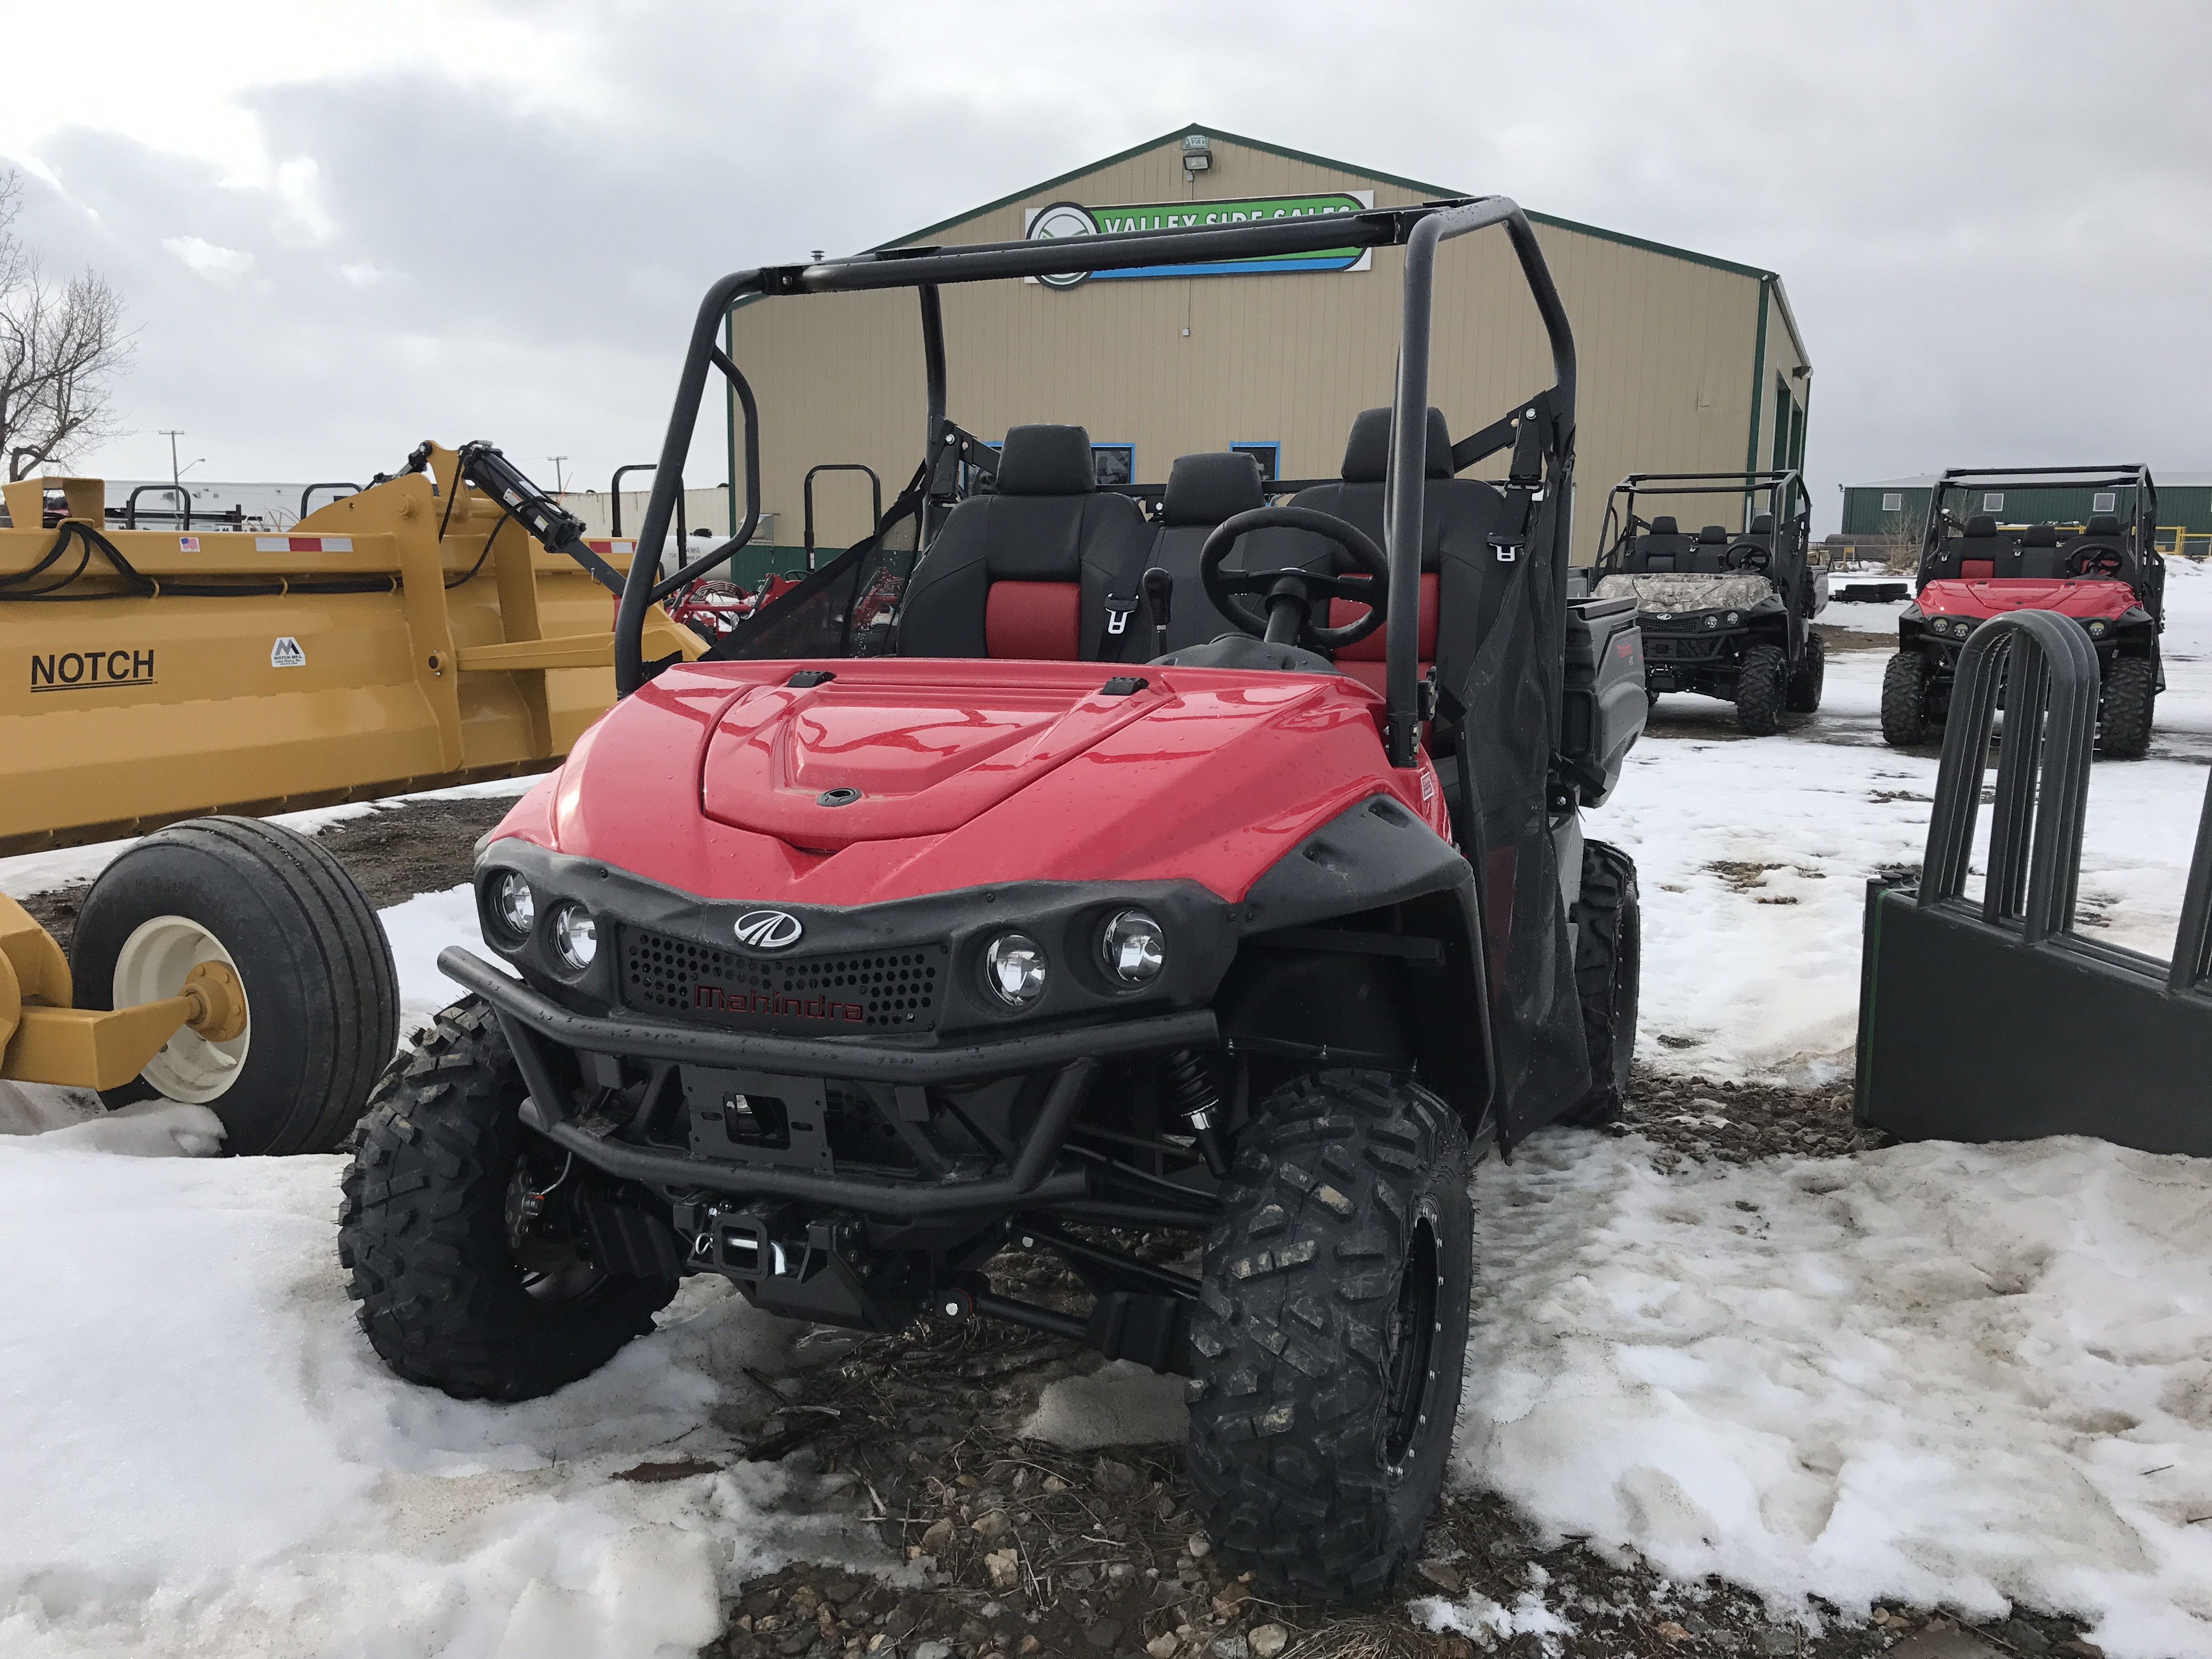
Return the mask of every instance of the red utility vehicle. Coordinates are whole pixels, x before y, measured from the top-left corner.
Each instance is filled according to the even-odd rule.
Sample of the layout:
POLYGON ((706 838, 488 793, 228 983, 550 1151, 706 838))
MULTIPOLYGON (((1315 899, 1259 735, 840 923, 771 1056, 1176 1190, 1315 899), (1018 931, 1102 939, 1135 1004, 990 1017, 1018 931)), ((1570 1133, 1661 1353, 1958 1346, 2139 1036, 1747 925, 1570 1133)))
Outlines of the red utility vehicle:
MULTIPOLYGON (((724 1274, 759 1307, 804 1320, 892 1331, 921 1315, 1011 1320, 1191 1378, 1191 1499, 1216 1545, 1277 1591, 1328 1598, 1380 1590, 1417 1547, 1449 1458, 1472 1289, 1470 1164, 1548 1122, 1615 1111, 1633 1048, 1638 923, 1633 865, 1581 834, 1580 811, 1612 789, 1646 710, 1632 601, 1566 599, 1575 368, 1570 328, 1525 217, 1490 198, 1334 216, 957 249, 904 249, 726 278, 701 308, 640 544, 661 544, 710 366, 728 376, 745 418, 746 520, 732 539, 670 575, 634 564, 616 629, 619 703, 486 840, 476 873, 487 961, 454 948, 440 963, 471 995, 441 1017, 381 1084, 346 1182, 340 1243, 370 1340, 398 1372, 457 1395, 522 1399, 583 1376, 650 1325, 686 1273, 724 1274), (1403 251, 1396 404, 1354 422, 1341 474, 1270 507, 1249 454, 1188 456, 1161 488, 1101 489, 1079 426, 1018 425, 996 452, 949 422, 939 284, 1281 255, 1349 245, 1403 251), (686 665, 640 659, 645 609, 744 545, 760 509, 753 397, 716 338, 734 301, 883 288, 917 293, 929 395, 923 462, 872 533, 686 665), (1446 240, 1493 226, 1508 234, 1551 343, 1556 383, 1457 444, 1428 398, 1431 269, 1446 240), (994 1290, 988 1267, 1006 1249, 1055 1252, 1090 1290, 1087 1307, 1028 1304, 994 1290), (1166 1266, 1115 1241, 1128 1228, 1187 1233, 1190 1260, 1166 1266), (1500 486, 1458 475, 1504 453, 1500 486)), ((1040 306, 1080 306, 1084 293, 1039 287, 1040 306)))
POLYGON ((2164 688, 2159 637, 2163 629, 2163 562, 2155 547, 2155 489, 2147 466, 1947 470, 1932 491, 1915 601, 1900 617, 1899 648, 1885 672, 1881 714, 1884 739, 1896 747, 1924 744, 1948 716, 1961 649, 1975 629, 1996 617, 2025 610, 2049 611, 2076 620, 2095 652, 2101 676, 2096 751, 2110 757, 2140 758, 2148 745, 2157 692, 2164 688))

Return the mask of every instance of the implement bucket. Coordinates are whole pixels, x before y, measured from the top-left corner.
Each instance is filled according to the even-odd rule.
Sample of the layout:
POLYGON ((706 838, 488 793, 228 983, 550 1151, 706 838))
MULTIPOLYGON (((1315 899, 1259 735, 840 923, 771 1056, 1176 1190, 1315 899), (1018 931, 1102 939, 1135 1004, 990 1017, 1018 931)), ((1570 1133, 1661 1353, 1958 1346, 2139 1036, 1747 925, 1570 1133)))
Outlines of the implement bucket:
MULTIPOLYGON (((542 548, 504 504, 459 478, 456 452, 426 446, 427 465, 319 507, 284 534, 105 529, 98 481, 43 479, 6 486, 12 528, 0 529, 0 854, 122 836, 203 812, 264 813, 547 769, 614 701, 611 640, 615 599, 579 562, 542 548), (44 525, 40 493, 59 489, 68 503, 59 525, 44 525)), ((696 657, 701 642, 654 610, 648 653, 696 657)), ((627 569, 634 542, 593 542, 588 547, 618 573, 627 569)))
POLYGON ((2148 1152, 2212 1153, 2212 793, 2209 789, 2172 962, 2086 938, 2073 927, 2100 685, 2097 659, 2078 622, 2046 611, 2020 611, 1982 625, 1962 652, 1919 885, 1870 883, 1866 911, 1856 1105, 1856 1121, 1902 1137, 1981 1142, 2083 1133, 2148 1152), (1965 884, 2002 676, 2006 718, 1983 896, 1966 898, 1965 884))

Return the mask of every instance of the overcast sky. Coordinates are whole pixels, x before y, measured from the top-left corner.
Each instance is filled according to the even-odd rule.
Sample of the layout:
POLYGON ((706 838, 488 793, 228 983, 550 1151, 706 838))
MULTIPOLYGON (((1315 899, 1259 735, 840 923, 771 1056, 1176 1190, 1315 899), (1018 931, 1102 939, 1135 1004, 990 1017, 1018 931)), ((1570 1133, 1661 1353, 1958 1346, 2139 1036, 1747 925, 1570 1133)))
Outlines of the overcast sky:
MULTIPOLYGON (((1944 465, 2145 460, 2169 474, 2212 469, 2212 4, 2132 4, 1334 3, 1212 0, 1083 4, 622 3, 82 3, 10 15, 0 159, 26 176, 21 230, 55 268, 94 265, 123 290, 138 336, 120 401, 131 434, 82 462, 106 477, 167 477, 171 426, 202 477, 232 480, 360 478, 395 464, 419 437, 491 437, 550 486, 556 453, 586 483, 657 451, 688 319, 705 284, 726 270, 867 246, 1193 121, 1781 271, 1816 367, 1808 457, 1820 531, 1834 527, 1838 484, 1944 465)), ((719 422, 696 453, 693 483, 720 481, 719 422)))

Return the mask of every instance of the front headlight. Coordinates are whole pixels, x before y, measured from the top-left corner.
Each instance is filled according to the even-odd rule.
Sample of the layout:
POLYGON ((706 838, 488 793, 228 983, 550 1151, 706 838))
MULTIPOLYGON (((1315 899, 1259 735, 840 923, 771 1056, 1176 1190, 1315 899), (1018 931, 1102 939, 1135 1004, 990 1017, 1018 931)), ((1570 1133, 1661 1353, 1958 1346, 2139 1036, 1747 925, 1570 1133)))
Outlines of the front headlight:
POLYGON ((534 893, 525 878, 518 872, 507 871, 496 875, 491 884, 490 908, 495 919, 517 939, 526 937, 534 923, 534 893))
POLYGON ((1741 621, 1740 612, 1731 611, 1727 614, 1726 622, 1732 627, 1739 624, 1741 621))
POLYGON ((2087 626, 2087 630, 2092 636, 2101 637, 2109 631, 2107 623, 2102 619, 2090 621, 2087 626))
POLYGON ((1708 629, 1716 629, 1721 625, 1717 616, 1709 614, 1703 619, 1703 626, 1708 629))
POLYGON ((1124 985, 1139 986, 1155 981, 1164 969, 1165 956, 1164 932, 1158 921, 1146 912, 1133 909, 1119 912, 1105 923, 1100 937, 1100 956, 1109 975, 1124 985))
POLYGON ((994 995, 1006 1006, 1018 1010, 1031 1006, 1042 997, 1048 977, 1048 965, 1042 948, 1033 939, 1020 933, 1006 933, 995 937, 987 948, 984 963, 986 982, 994 995))
POLYGON ((589 967, 596 957, 596 926, 593 918, 581 905, 571 902, 562 906, 551 918, 551 937, 556 953, 567 966, 579 972, 589 967))

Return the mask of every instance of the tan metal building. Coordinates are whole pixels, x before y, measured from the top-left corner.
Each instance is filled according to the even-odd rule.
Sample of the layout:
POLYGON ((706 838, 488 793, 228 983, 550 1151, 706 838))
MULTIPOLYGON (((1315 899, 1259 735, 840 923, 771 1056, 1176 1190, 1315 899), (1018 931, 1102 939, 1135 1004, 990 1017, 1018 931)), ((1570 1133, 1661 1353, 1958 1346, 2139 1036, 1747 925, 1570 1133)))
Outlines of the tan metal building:
MULTIPOLYGON (((1279 478, 1334 477, 1352 416, 1389 398, 1395 368, 1401 250, 1287 269, 1090 278, 1064 288, 1037 281, 951 286, 943 292, 951 418, 989 441, 1024 421, 1079 422, 1098 447, 1101 477, 1160 483, 1178 454, 1252 445, 1279 478)), ((1593 556, 1607 489, 1626 471, 1736 470, 1802 460, 1811 367, 1777 273, 1529 211, 1574 328, 1579 362, 1576 559, 1593 556)), ((819 463, 863 462, 880 473, 887 502, 920 464, 926 428, 921 325, 913 295, 902 291, 752 301, 732 310, 728 343, 760 404, 763 511, 776 514, 774 552, 738 561, 738 575, 795 567, 803 535, 802 480, 819 463)), ((1018 240, 1027 235, 1146 228, 1175 217, 1355 210, 1469 194, 1194 125, 884 244, 884 247, 1018 240)), ((1478 236, 1449 246, 1437 262, 1431 390, 1457 438, 1487 423, 1550 380, 1544 333, 1504 237, 1478 236)), ((866 533, 868 488, 859 474, 824 474, 816 481, 817 546, 836 550, 866 533)), ((1686 500, 1682 513, 1723 516, 1686 500)))

